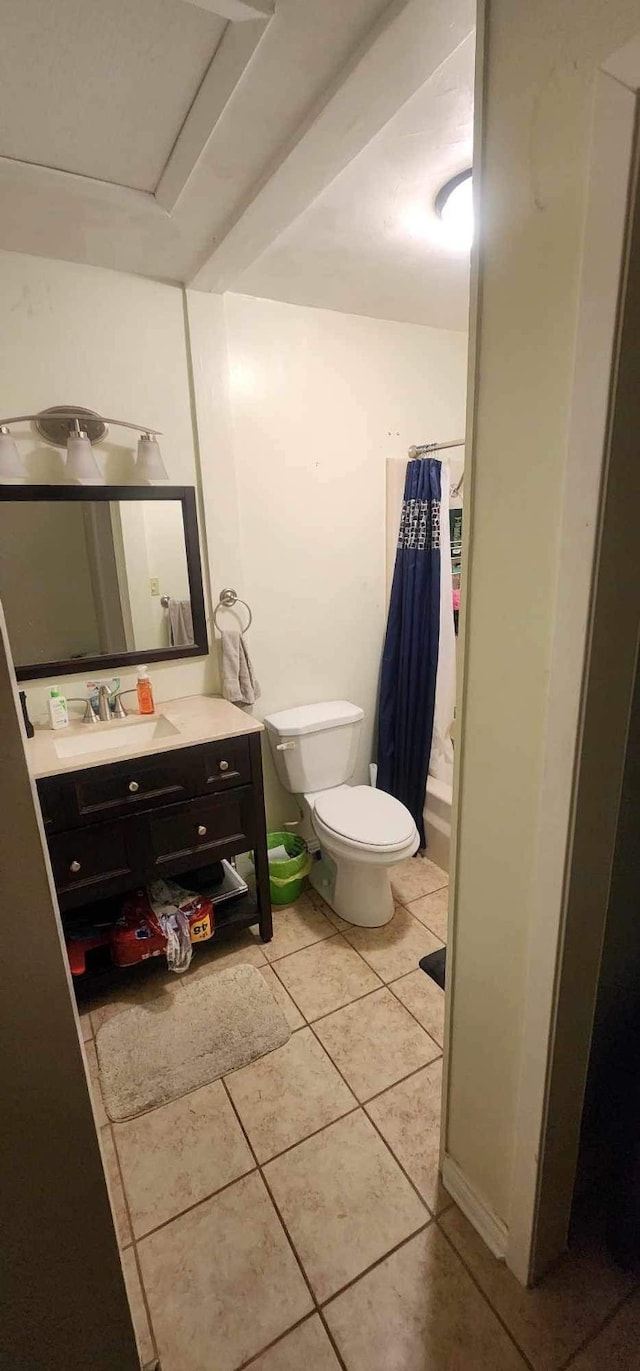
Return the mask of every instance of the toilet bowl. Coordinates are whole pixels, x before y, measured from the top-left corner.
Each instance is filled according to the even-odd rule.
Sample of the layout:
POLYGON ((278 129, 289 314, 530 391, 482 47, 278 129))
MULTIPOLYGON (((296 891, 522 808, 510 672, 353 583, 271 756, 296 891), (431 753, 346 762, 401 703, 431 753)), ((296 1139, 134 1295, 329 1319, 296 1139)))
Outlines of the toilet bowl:
POLYGON ((354 926, 381 926, 391 919, 395 910, 388 869, 416 852, 420 840, 411 814, 401 802, 384 792, 365 785, 346 785, 356 766, 358 736, 364 711, 346 701, 332 701, 316 705, 299 707, 268 716, 265 722, 280 779, 288 790, 300 795, 320 844, 321 856, 312 867, 309 880, 336 913, 354 926))
POLYGON ((312 867, 311 878, 313 885, 339 915, 352 924, 371 927, 384 925, 393 917, 394 905, 388 868, 414 854, 419 845, 417 829, 409 812, 398 800, 382 791, 363 785, 350 787, 345 785, 316 794, 311 816, 323 857, 312 867))

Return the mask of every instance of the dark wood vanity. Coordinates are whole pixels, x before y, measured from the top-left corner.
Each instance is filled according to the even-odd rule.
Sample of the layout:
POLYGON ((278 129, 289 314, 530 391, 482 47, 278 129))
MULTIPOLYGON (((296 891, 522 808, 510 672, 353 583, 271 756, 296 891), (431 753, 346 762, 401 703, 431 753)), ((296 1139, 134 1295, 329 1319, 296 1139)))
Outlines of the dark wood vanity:
POLYGON ((106 901, 159 878, 178 877, 252 849, 255 863, 255 890, 222 906, 216 914, 216 939, 258 922, 262 940, 270 940, 272 929, 259 731, 96 766, 87 766, 36 780, 63 923, 70 927, 79 910, 96 901, 106 901))
MULTIPOLYGON (((37 786, 65 933, 109 926, 119 918, 123 896, 161 878, 187 879, 212 866, 210 893, 215 902, 215 865, 253 851, 255 872, 253 889, 215 907, 214 941, 257 922, 263 941, 272 938, 272 927, 260 743, 261 725, 230 703, 212 696, 196 695, 159 704, 151 722, 135 714, 96 717, 88 708, 83 723, 76 707, 97 684, 86 679, 96 671, 129 671, 138 664, 205 656, 209 653, 195 492, 191 487, 108 486, 0 486, 3 557, 0 567, 0 584, 18 680, 84 676, 78 690, 66 691, 73 704, 68 725, 57 731, 38 725, 26 744, 29 767, 37 786), (36 554, 43 526, 59 544, 65 597, 55 594, 60 577, 44 575, 36 554), (183 618, 177 637, 171 607, 181 607, 183 618)), ((103 683, 110 694, 120 690, 120 677, 103 683)))

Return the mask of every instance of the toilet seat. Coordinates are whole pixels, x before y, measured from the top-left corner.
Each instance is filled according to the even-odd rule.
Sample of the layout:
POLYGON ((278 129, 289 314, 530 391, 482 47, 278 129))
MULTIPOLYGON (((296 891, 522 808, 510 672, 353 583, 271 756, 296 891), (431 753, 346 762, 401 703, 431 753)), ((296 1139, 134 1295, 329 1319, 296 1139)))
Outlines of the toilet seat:
POLYGON ((347 847, 367 849, 380 853, 394 853, 413 843, 417 835, 413 818, 405 806, 393 796, 368 786, 338 786, 315 796, 314 815, 328 838, 334 837, 347 847))

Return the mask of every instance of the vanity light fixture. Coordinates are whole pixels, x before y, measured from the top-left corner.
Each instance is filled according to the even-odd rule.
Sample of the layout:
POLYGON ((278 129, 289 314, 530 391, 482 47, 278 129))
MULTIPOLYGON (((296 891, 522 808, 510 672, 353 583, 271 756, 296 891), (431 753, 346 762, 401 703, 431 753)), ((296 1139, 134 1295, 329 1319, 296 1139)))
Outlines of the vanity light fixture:
POLYGON ((28 473, 19 455, 16 444, 10 433, 6 424, 1 424, 0 429, 0 477, 4 480, 24 480, 28 479, 28 473))
POLYGON ((95 484, 104 480, 92 446, 103 441, 108 432, 107 424, 129 429, 141 435, 138 445, 136 472, 140 480, 168 480, 168 475, 161 456, 158 440, 161 431, 126 421, 107 418, 91 410, 78 406, 54 406, 36 413, 10 417, 0 421, 0 478, 9 479, 13 478, 28 479, 28 474, 19 456, 15 442, 9 432, 9 425, 31 422, 46 441, 55 446, 67 448, 66 472, 69 477, 81 483, 95 484))
POLYGON ((452 247, 460 249, 469 249, 472 241, 474 225, 472 187, 472 168, 467 168, 449 180, 440 190, 435 199, 435 210, 446 230, 447 240, 452 247))
POLYGON ((68 477, 81 483, 103 483, 104 478, 94 454, 91 442, 86 431, 80 426, 80 422, 76 419, 74 431, 69 434, 67 445, 66 473, 68 477))
POLYGON ((163 462, 157 437, 155 433, 149 431, 142 433, 138 441, 136 468, 137 475, 142 480, 168 480, 168 475, 163 462))

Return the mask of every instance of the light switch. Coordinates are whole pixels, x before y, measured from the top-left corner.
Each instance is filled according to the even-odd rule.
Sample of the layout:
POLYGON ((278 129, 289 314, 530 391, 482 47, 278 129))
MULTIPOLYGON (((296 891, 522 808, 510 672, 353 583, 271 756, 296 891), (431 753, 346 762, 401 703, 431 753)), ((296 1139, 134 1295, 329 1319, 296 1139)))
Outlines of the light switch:
POLYGON ((158 577, 151 577, 150 580, 150 592, 152 596, 160 596, 160 581, 158 577))

